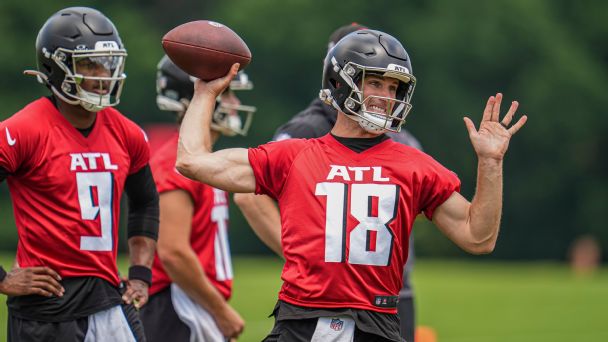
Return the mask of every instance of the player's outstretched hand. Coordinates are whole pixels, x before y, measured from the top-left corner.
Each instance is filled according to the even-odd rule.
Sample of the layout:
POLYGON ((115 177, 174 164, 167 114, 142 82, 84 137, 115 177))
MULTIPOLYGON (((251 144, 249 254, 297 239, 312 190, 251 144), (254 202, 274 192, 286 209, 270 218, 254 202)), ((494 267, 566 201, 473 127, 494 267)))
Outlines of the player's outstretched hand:
POLYGON ((126 290, 121 299, 127 304, 133 304, 138 311, 142 306, 146 304, 148 300, 148 284, 142 280, 134 279, 130 279, 125 282, 126 286, 126 290))
POLYGON ((60 283, 61 278, 57 272, 47 267, 30 267, 22 268, 16 267, 6 274, 5 279, 0 284, 0 292, 9 296, 38 295, 49 297, 54 295, 58 297, 63 296, 65 290, 60 283))
POLYGON ((517 101, 513 101, 508 111, 500 121, 500 107, 502 99, 502 94, 497 92, 496 96, 491 96, 488 100, 483 113, 483 118, 477 131, 474 124, 468 117, 463 118, 473 146, 479 159, 488 158, 498 160, 502 160, 508 148, 510 138, 524 125, 527 120, 527 116, 523 116, 514 124, 510 126, 512 120, 519 105, 517 101))
POLYGON ((221 312, 215 314, 215 318, 217 326, 225 337, 231 339, 235 339, 242 333, 245 324, 244 321, 237 311, 233 309, 230 305, 226 304, 221 312))
POLYGON ((234 63, 228 73, 223 77, 207 82, 197 79, 195 82, 194 88, 195 92, 194 97, 197 97, 201 94, 206 93, 215 98, 220 95, 229 86, 231 81, 235 77, 238 72, 240 65, 239 63, 234 63))

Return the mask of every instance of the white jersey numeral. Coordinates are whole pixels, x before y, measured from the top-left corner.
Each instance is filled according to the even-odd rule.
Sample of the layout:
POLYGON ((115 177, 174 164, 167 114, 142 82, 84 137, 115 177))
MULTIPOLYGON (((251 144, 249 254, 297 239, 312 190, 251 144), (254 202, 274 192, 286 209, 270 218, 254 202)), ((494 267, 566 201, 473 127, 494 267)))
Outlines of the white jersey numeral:
POLYGON ((113 180, 111 172, 78 172, 76 175, 78 194, 82 220, 96 220, 98 216, 101 228, 101 236, 81 236, 80 245, 80 250, 97 251, 111 251, 113 247, 112 235, 113 231, 113 214, 112 210, 113 200, 113 180), (96 193, 97 204, 95 202, 94 193, 96 193))
POLYGON ((315 194, 319 196, 327 196, 327 201, 325 231, 325 262, 345 262, 346 222, 347 205, 350 198, 350 213, 359 223, 350 233, 348 237, 349 245, 348 263, 355 264, 381 266, 385 266, 389 264, 394 237, 387 225, 393 220, 396 215, 398 188, 393 184, 352 184, 349 197, 347 184, 327 182, 317 184, 315 194))
POLYGON ((211 212, 211 221, 217 224, 217 230, 214 241, 214 251, 216 274, 217 281, 229 280, 233 278, 233 274, 228 236, 228 207, 225 205, 216 205, 211 212))

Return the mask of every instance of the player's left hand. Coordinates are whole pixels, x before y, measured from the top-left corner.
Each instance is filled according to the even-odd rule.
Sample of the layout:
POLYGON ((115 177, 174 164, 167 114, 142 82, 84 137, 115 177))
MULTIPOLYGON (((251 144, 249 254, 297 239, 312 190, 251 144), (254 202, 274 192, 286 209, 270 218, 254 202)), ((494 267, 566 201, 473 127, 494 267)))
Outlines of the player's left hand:
POLYGON ((496 96, 491 96, 488 100, 483 113, 483 118, 477 131, 474 124, 468 117, 463 118, 473 146, 479 159, 486 159, 502 160, 508 148, 510 138, 524 125, 527 120, 527 116, 522 116, 516 123, 509 127, 516 111, 519 105, 517 101, 513 101, 508 111, 500 121, 500 107, 502 99, 502 94, 497 92, 496 96))
POLYGON ((148 302, 148 284, 143 281, 136 279, 125 280, 126 290, 121 299, 127 304, 133 304, 137 310, 139 309, 148 302))

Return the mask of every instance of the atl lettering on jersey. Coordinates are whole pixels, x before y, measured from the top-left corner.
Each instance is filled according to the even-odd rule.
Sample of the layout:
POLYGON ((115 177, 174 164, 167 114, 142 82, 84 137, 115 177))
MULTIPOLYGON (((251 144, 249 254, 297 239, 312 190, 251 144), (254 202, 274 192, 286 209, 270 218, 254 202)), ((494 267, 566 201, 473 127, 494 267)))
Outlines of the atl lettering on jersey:
POLYGON ((96 171, 101 170, 103 171, 118 170, 118 165, 111 163, 110 153, 103 153, 98 152, 94 153, 70 153, 71 158, 70 169, 72 171, 96 171))

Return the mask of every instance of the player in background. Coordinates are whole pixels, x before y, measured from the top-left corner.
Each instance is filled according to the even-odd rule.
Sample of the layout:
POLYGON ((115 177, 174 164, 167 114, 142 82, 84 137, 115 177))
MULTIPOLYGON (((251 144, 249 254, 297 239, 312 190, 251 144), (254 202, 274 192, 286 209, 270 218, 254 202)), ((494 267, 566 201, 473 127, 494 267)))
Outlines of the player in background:
POLYGON ((494 248, 498 236, 502 206, 502 164, 510 139, 526 122, 525 116, 510 126, 518 104, 513 102, 504 117, 500 119, 501 94, 488 98, 478 131, 469 118, 463 118, 478 159, 478 175, 475 195, 471 203, 459 194, 460 182, 455 174, 421 151, 395 142, 385 135, 384 131, 398 131, 411 108, 410 104, 415 82, 407 52, 398 40, 382 31, 360 30, 348 35, 338 42, 326 57, 320 97, 338 110, 337 120, 329 135, 314 139, 289 139, 248 149, 236 148, 211 152, 210 125, 215 99, 227 86, 238 70, 236 63, 225 77, 210 82, 196 81, 194 95, 181 126, 176 165, 181 174, 227 191, 265 193, 278 200, 282 225, 282 247, 285 263, 282 274, 283 284, 274 313, 276 325, 265 341, 401 341, 396 304, 408 251, 408 242, 413 222, 421 211, 456 245, 473 254, 490 253, 494 248))
POLYGON ((12 201, 19 239, 15 266, 0 283, 0 291, 8 296, 8 341, 145 341, 143 329, 136 310, 147 302, 148 290, 152 277, 151 269, 158 231, 158 196, 148 162, 149 150, 144 133, 139 127, 111 106, 118 105, 125 76, 123 72, 127 53, 113 23, 99 11, 84 7, 72 7, 58 11, 49 18, 39 32, 36 42, 38 70, 25 72, 34 76, 51 91, 51 95, 35 100, 0 124, 0 180, 7 179, 12 201), (116 263, 120 200, 124 190, 129 198, 128 240, 130 265, 126 287, 122 290, 116 263))
MULTIPOLYGON (((148 341, 223 341, 227 338, 236 338, 244 329, 244 320, 228 303, 232 289, 232 269, 228 235, 228 199, 225 192, 187 178, 178 173, 175 166, 178 137, 177 133, 161 147, 152 159, 151 165, 160 196, 160 238, 158 242, 158 252, 154 262, 150 302, 140 311, 148 341)), ((211 127, 211 137, 212 145, 221 136, 246 135, 255 107, 241 105, 233 90, 251 90, 252 84, 245 73, 240 72, 224 92, 217 97, 211 127)), ((174 112, 180 124, 194 92, 194 80, 178 67, 165 55, 158 64, 157 81, 157 102, 159 109, 174 112)))
MULTIPOLYGON (((337 110, 317 97, 312 101, 308 107, 293 117, 286 123, 276 130, 273 141, 278 141, 291 138, 318 138, 328 134, 336 122, 337 110)), ((280 250, 280 241, 275 241, 273 236, 280 235, 281 224, 278 209, 274 200, 265 195, 258 195, 251 193, 238 193, 233 196, 235 201, 248 221, 260 238, 275 250, 280 250)), ((412 287, 410 281, 410 274, 413 269, 414 258, 413 237, 410 237, 410 245, 409 254, 403 274, 403 287, 399 293, 399 300, 397 305, 403 337, 408 341, 414 341, 415 325, 415 311, 412 287)), ((341 39, 349 33, 367 28, 355 22, 338 28, 329 36, 328 51, 341 39)), ((421 145, 413 135, 402 128, 400 132, 389 132, 385 134, 395 141, 422 150, 421 145)))

